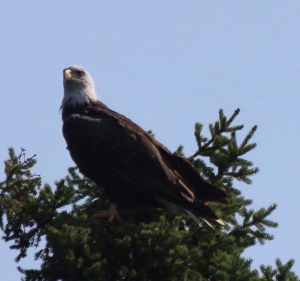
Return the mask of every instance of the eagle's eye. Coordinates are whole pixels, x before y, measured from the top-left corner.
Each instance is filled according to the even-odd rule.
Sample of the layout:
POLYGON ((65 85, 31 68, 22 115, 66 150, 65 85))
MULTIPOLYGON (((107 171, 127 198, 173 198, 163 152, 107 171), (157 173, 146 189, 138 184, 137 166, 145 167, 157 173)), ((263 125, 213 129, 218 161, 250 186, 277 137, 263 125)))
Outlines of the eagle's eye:
POLYGON ((84 74, 84 72, 80 70, 78 70, 77 69, 76 74, 79 78, 83 76, 84 74))

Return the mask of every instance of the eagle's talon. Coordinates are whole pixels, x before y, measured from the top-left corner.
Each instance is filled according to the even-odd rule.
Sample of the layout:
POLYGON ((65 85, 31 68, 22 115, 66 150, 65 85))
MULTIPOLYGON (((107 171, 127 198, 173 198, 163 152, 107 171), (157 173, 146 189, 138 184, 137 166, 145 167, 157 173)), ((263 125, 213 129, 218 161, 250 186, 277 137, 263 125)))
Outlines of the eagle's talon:
POLYGON ((113 203, 112 203, 109 208, 108 210, 104 210, 98 211, 98 212, 94 214, 94 218, 104 218, 108 219, 108 222, 112 222, 114 219, 118 219, 116 220, 121 221, 121 219, 118 212, 117 204, 113 203))

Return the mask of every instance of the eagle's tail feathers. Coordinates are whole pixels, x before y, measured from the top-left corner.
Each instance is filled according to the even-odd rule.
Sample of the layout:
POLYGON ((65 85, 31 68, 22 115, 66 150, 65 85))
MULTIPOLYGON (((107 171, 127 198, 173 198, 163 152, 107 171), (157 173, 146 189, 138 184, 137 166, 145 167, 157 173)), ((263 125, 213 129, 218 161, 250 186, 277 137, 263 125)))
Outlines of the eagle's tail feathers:
POLYGON ((201 223, 200 221, 193 213, 186 209, 185 208, 186 213, 201 227, 203 227, 202 221, 201 223))
POLYGON ((215 221, 218 222, 220 225, 225 226, 225 224, 223 220, 219 219, 215 221))
MULTIPOLYGON (((186 209, 185 208, 186 213, 201 227, 203 227, 202 221, 201 223, 200 221, 193 213, 186 209)), ((211 226, 209 223, 207 224, 211 226)))
MULTIPOLYGON (((203 227, 203 223, 201 222, 200 221, 192 212, 186 209, 184 209, 187 214, 201 227, 203 227)), ((214 229, 214 227, 209 221, 202 217, 200 217, 203 221, 213 229, 214 229)), ((225 224, 222 219, 218 219, 214 221, 216 222, 222 226, 225 226, 225 224)))

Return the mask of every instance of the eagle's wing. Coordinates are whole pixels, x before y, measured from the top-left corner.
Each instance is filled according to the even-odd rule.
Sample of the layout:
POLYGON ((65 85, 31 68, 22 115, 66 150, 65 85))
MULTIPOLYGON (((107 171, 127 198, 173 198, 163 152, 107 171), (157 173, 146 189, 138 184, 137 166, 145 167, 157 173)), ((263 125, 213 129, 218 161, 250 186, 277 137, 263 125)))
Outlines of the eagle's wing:
POLYGON ((107 176, 108 180, 112 183, 115 179, 112 175, 129 183, 127 187, 142 195, 157 197, 172 202, 192 211, 197 213, 206 212, 215 220, 217 216, 206 206, 202 204, 208 201, 213 201, 217 202, 228 203, 226 194, 222 191, 210 185, 201 179, 199 173, 188 161, 181 157, 175 156, 165 147, 152 137, 140 127, 124 116, 111 110, 100 103, 89 107, 84 110, 83 114, 74 114, 64 119, 63 132, 65 138, 73 160, 84 174, 100 184, 105 175, 101 174, 101 178, 97 181, 98 168, 111 173, 111 177, 107 176), (86 155, 89 150, 90 155, 86 155), (91 165, 95 166, 91 170, 91 165))

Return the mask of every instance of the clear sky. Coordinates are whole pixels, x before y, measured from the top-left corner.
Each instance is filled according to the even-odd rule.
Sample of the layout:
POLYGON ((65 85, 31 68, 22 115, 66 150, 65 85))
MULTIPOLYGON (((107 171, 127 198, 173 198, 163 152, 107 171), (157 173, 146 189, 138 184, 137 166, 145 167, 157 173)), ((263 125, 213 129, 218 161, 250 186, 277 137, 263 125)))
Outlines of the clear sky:
MULTIPOLYGON (((280 257, 284 263, 290 258, 296 258, 294 269, 300 276, 299 239, 300 227, 298 221, 299 212, 300 152, 299 90, 300 56, 300 1, 295 1, 172 1, 35 1, 0 1, 0 93, 1 97, 0 110, 0 159, 5 160, 7 156, 7 148, 13 146, 18 152, 22 146, 27 149, 29 156, 36 153, 38 161, 35 171, 42 175, 44 181, 50 183, 65 176, 68 167, 73 165, 66 149, 64 140, 61 134, 61 120, 59 109, 62 97, 62 68, 74 64, 81 65, 91 73, 94 78, 99 98, 113 109, 127 116, 147 130, 152 128, 158 140, 173 151, 182 143, 188 156, 196 147, 193 135, 193 126, 197 120, 206 126, 217 119, 219 107, 229 116, 237 107, 242 109, 236 123, 245 124, 246 128, 239 136, 240 140, 253 125, 258 124, 258 130, 253 140, 258 143, 258 147, 248 156, 261 170, 250 186, 240 183, 236 185, 246 197, 254 200, 253 208, 267 207, 276 201, 278 208, 270 218, 279 223, 279 228, 269 231, 276 236, 274 240, 262 246, 253 247, 245 252, 245 256, 254 258, 253 267, 257 269, 260 263, 274 265, 275 258, 280 257)), ((0 240, 0 264, 1 280, 20 280, 14 261, 17 252, 9 251, 9 245, 0 240)), ((20 264, 28 268, 37 266, 30 256, 20 264)), ((3 161, 0 168, 3 171, 3 161)))

